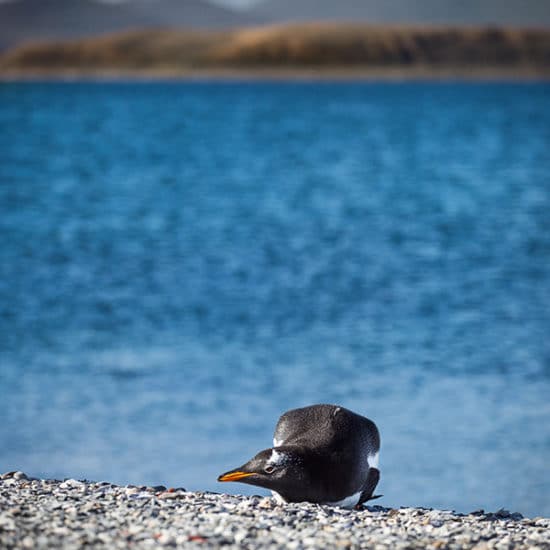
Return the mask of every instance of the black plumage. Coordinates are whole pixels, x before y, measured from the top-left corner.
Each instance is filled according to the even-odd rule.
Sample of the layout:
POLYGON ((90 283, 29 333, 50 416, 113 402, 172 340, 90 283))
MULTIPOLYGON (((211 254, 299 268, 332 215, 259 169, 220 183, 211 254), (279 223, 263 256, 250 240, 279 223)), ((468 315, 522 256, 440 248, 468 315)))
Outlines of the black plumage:
POLYGON ((285 502, 296 502, 305 501, 350 507, 360 505, 373 497, 373 493, 379 479, 378 456, 380 441, 378 429, 372 421, 349 410, 335 405, 315 405, 289 411, 280 417, 275 430, 273 448, 263 450, 245 464, 220 476, 218 481, 240 481, 270 489, 285 502))

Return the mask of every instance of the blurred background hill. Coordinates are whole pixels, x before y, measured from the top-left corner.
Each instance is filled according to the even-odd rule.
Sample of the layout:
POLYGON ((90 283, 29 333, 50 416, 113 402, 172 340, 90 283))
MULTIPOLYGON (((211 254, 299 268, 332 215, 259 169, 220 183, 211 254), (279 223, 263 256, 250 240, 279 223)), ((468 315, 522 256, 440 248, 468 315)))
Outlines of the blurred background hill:
POLYGON ((489 74, 504 74, 512 76, 550 74, 550 31, 503 28, 474 28, 444 27, 424 28, 379 26, 356 24, 321 22, 264 26, 232 30, 153 30, 131 31, 73 41, 30 44, 20 46, 0 57, 0 70, 32 73, 45 71, 98 72, 128 71, 144 73, 181 74, 197 71, 252 71, 256 74, 279 73, 291 70, 294 74, 306 74, 310 71, 327 74, 363 71, 368 74, 378 71, 396 71, 411 75, 451 73, 456 75, 489 74))
POLYGON ((295 21, 351 21, 377 24, 456 25, 540 27, 550 27, 550 3, 546 0, 467 0, 459 2, 452 0, 347 0, 336 2, 329 0, 249 0, 239 4, 226 0, 158 0, 123 0, 119 1, 81 0, 0 0, 0 50, 28 41, 71 39, 124 30, 152 28, 213 29, 295 21))

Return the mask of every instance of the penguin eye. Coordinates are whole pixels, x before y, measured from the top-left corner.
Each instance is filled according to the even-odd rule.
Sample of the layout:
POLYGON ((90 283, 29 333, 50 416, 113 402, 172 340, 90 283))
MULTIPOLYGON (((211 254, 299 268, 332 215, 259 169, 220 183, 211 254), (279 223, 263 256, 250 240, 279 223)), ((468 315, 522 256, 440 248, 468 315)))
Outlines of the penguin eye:
POLYGON ((268 474, 272 474, 275 470, 275 468, 273 466, 269 465, 264 468, 264 472, 268 474))

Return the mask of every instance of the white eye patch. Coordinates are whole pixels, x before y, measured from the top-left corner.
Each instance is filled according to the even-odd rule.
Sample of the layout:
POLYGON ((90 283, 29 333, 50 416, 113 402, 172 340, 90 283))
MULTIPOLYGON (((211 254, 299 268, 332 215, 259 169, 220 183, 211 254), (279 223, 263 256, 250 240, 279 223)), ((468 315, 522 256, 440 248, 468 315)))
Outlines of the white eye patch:
POLYGON ((280 452, 273 448, 271 456, 268 461, 268 465, 278 467, 282 466, 286 463, 291 462, 291 458, 287 453, 280 452))

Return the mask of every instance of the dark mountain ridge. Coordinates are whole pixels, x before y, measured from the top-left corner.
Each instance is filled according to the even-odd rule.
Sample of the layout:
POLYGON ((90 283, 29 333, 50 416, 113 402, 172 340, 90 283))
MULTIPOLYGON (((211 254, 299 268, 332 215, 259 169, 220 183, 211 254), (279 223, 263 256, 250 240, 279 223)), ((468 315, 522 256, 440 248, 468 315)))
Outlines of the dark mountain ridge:
POLYGON ((93 0, 13 0, 0 3, 0 50, 24 42, 52 39, 70 39, 123 30, 146 28, 218 28, 240 26, 257 21, 253 16, 221 7, 204 0, 134 0, 118 3, 104 3, 93 0))
POLYGON ((251 11, 256 17, 274 22, 317 20, 343 20, 390 24, 451 25, 479 25, 543 27, 550 26, 550 0, 364 0, 270 0, 266 0, 251 11))
POLYGON ((339 0, 268 0, 248 10, 232 10, 206 0, 129 0, 122 2, 109 3, 93 0, 0 0, 0 51, 27 42, 76 39, 120 31, 163 28, 182 29, 222 29, 251 26, 258 23, 292 21, 353 21, 373 24, 408 25, 484 26, 550 28, 550 0, 339 0))

